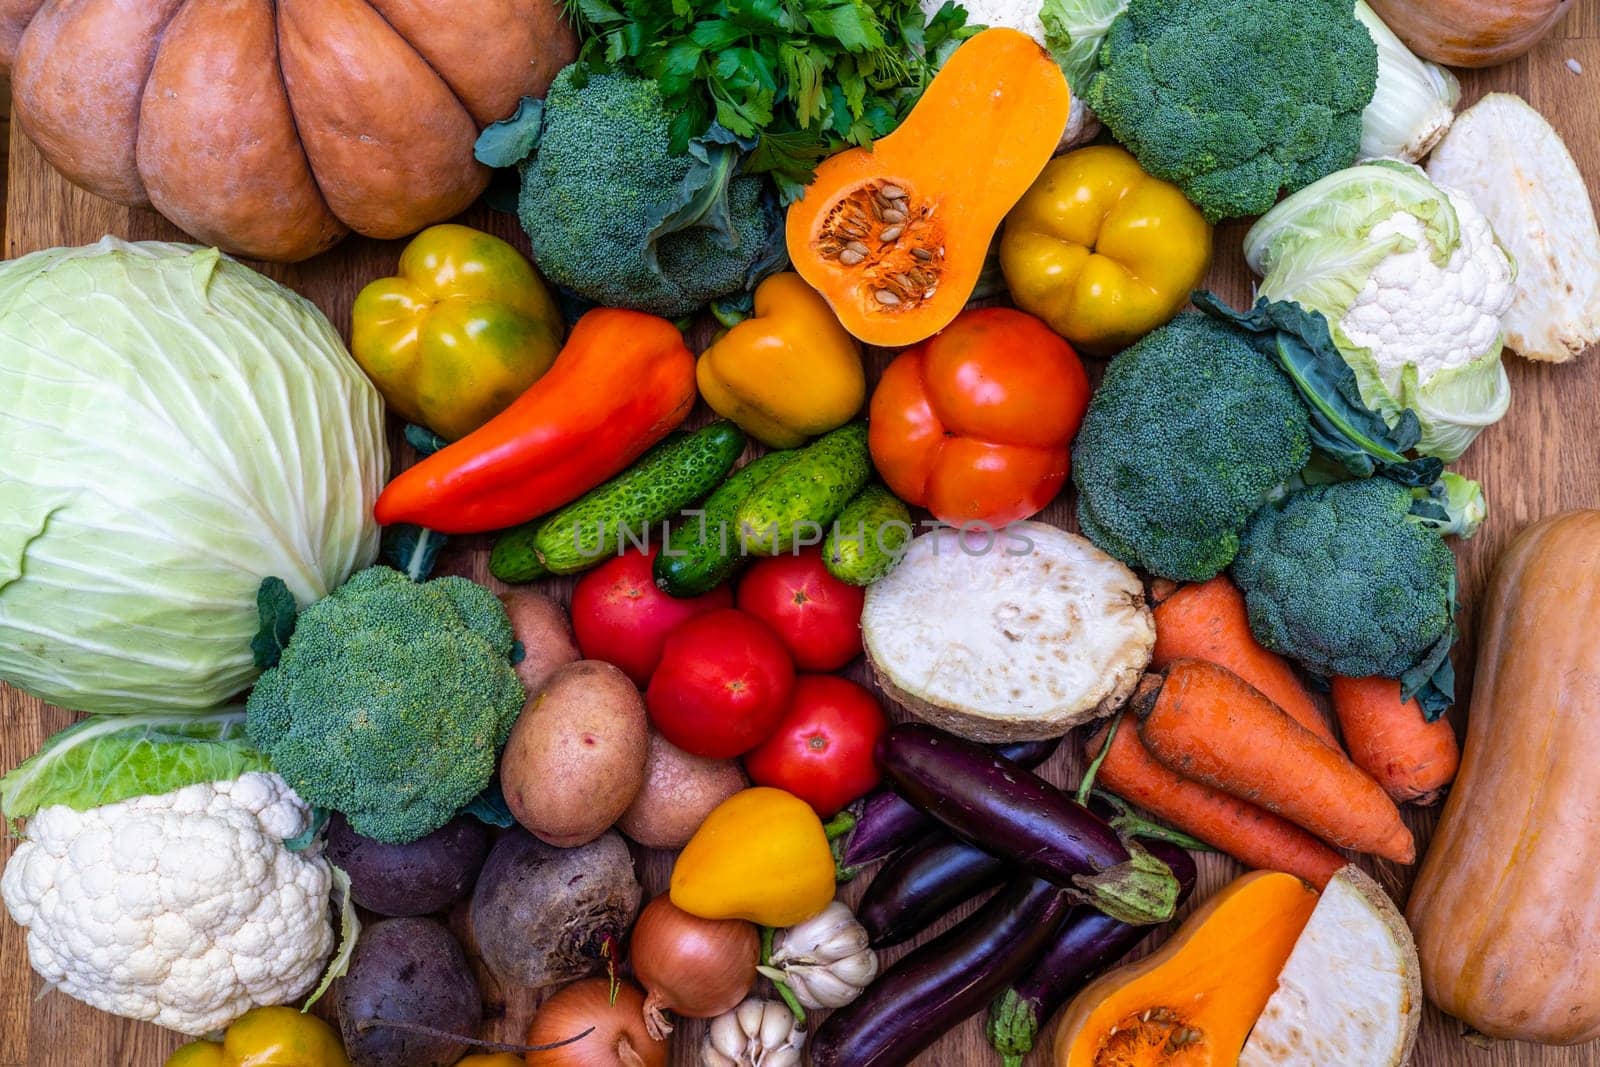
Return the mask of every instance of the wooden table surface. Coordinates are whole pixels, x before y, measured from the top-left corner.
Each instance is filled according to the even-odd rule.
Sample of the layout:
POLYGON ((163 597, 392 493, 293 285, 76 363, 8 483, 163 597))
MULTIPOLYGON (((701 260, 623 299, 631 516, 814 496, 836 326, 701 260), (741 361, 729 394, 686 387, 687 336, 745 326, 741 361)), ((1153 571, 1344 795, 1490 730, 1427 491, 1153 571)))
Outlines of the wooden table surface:
MULTIPOLYGON (((1459 547, 1464 636, 1456 654, 1464 698, 1470 698, 1475 610, 1494 560, 1518 530, 1539 517, 1567 508, 1600 506, 1600 356, 1591 355, 1566 366, 1533 365, 1508 356, 1514 399, 1508 418, 1484 434, 1458 468, 1483 482, 1492 508, 1488 524, 1475 540, 1459 547)), ((46 992, 27 966, 22 930, 0 917, 0 1067, 157 1067, 180 1040, 170 1033, 100 1013, 60 994, 46 992)), ((1492 71, 1463 75, 1466 103, 1491 90, 1517 91, 1545 114, 1566 138, 1592 190, 1600 190, 1600 0, 1581 0, 1564 24, 1529 57, 1492 71), (1566 63, 1575 58, 1586 73, 1575 74, 1566 63)), ((10 258, 40 248, 89 242, 108 232, 130 239, 180 239, 176 230, 151 213, 122 209, 68 186, 20 134, 10 143, 3 254, 10 258)), ((1461 1025, 1429 1008, 1412 1063, 1419 1067, 1600 1067, 1600 1043, 1565 1050, 1499 1042, 1486 1047, 1463 1041, 1461 1025)), ((317 302, 341 330, 348 330, 349 306, 361 284, 392 269, 401 244, 353 240, 309 264, 267 271, 317 302)), ((72 720, 68 714, 0 685, 0 772, 34 753, 44 738, 72 720)), ((984 1043, 978 1021, 969 1021, 917 1060, 931 1067, 965 1067, 999 1062, 984 1043)), ((1212 286, 1237 303, 1247 299, 1250 284, 1238 248, 1242 225, 1221 229, 1212 286)), ((534 1009, 532 996, 496 990, 490 982, 485 989, 493 1036, 517 1039, 534 1009)), ((482 540, 465 539, 452 546, 442 568, 488 581, 482 540)), ((1219 856, 1203 856, 1200 899, 1238 873, 1238 866, 1219 856)), ((649 890, 661 891, 671 864, 668 855, 640 852, 640 869, 649 890)), ((1401 902, 1412 872, 1384 862, 1364 863, 1401 902)), ((511 219, 477 210, 464 219, 526 246, 511 219)), ((681 1067, 694 1064, 700 1028, 693 1024, 681 1028, 672 1063, 681 1067)), ((1049 763, 1046 773, 1059 782, 1076 781, 1077 770, 1071 742, 1049 763)), ((1433 823, 1432 813, 1411 810, 1406 819, 1425 846, 1433 823)), ((1069 508, 1058 500, 1046 517, 1066 524, 1069 508)), ((1047 1039, 1029 1060, 1029 1066, 1049 1064, 1047 1039)), ((1459 729, 1470 701, 1466 699, 1451 715, 1459 729)), ((0 152, 0 192, 6 191, 4 158, 0 152)), ((4 135, 4 96, 0 94, 0 136, 4 135)))

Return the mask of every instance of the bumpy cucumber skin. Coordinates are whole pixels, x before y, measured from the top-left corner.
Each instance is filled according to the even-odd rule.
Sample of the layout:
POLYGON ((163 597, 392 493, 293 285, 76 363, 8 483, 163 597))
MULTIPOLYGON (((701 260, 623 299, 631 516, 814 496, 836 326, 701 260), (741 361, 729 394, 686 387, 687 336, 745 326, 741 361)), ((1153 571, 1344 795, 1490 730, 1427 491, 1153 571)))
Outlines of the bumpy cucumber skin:
POLYGON ((492 575, 501 581, 513 584, 527 583, 550 576, 551 572, 541 562, 535 549, 535 540, 544 520, 538 519, 514 528, 499 537, 494 543, 491 551, 489 568, 492 575))
POLYGON ((727 420, 716 421, 682 438, 659 445, 628 470, 555 513, 535 536, 535 548, 544 566, 557 575, 577 573, 598 564, 607 555, 615 553, 621 543, 623 526, 636 533, 652 528, 708 494, 722 481, 745 447, 746 438, 742 430, 727 420))
POLYGON ((653 574, 656 585, 670 596, 685 598, 702 595, 730 577, 742 562, 735 522, 738 508, 750 492, 799 454, 794 451, 764 453, 733 474, 704 501, 702 518, 690 516, 675 526, 664 548, 654 561, 653 574))
POLYGON ((824 560, 826 568, 835 577, 854 586, 867 586, 887 575, 899 560, 899 551, 910 538, 912 530, 910 508, 881 484, 868 485, 849 502, 836 519, 824 543, 824 560))
POLYGON ((747 555, 774 556, 794 551, 798 526, 812 522, 825 529, 870 479, 872 471, 865 423, 857 422, 839 428, 813 442, 761 484, 741 504, 736 519, 747 555))

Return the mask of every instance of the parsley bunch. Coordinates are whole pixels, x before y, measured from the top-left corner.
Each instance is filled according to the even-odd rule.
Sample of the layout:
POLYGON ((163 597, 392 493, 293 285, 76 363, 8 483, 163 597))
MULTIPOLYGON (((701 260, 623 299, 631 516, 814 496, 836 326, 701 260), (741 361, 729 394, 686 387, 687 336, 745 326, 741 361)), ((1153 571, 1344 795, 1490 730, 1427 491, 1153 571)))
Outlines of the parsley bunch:
POLYGON ((800 196, 819 160, 849 146, 865 145, 897 128, 956 44, 976 30, 965 26, 966 12, 949 0, 927 24, 917 0, 564 0, 567 14, 584 40, 579 60, 591 69, 621 69, 657 82, 672 118, 672 150, 683 153, 691 141, 718 124, 743 142, 754 142, 743 162, 744 173, 770 173, 786 203, 800 196))

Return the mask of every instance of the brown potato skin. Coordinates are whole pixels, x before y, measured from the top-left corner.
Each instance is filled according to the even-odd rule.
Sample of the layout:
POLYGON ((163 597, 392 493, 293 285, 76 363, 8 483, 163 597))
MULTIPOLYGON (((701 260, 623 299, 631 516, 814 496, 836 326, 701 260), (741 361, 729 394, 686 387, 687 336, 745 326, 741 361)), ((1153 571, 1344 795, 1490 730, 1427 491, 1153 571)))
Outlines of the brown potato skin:
POLYGON ((300 144, 278 68, 275 19, 271 0, 189 0, 167 27, 145 90, 137 146, 139 169, 153 206, 193 237, 238 255, 273 261, 299 261, 328 249, 348 232, 323 201, 300 144))
POLYGON ((490 173, 472 157, 477 128, 470 115, 426 61, 364 0, 278 0, 278 38, 283 75, 300 138, 323 195, 334 214, 354 231, 377 238, 397 238, 460 213, 484 190, 490 173))
POLYGON ((583 845, 604 834, 631 803, 644 781, 648 728, 643 699, 631 680, 611 663, 583 660, 557 668, 538 693, 529 699, 510 736, 500 761, 501 783, 510 810, 518 822, 543 842, 563 849, 583 845))
POLYGON ((36 14, 21 41, 13 73, 13 98, 17 123, 47 158, 69 181, 97 195, 124 205, 146 206, 150 203, 137 166, 136 147, 143 90, 165 27, 184 0, 53 0, 36 14))
POLYGON ((582 659, 566 610, 553 599, 535 591, 520 589, 501 594, 500 599, 508 614, 516 639, 523 646, 524 656, 514 667, 529 696, 536 695, 557 668, 582 659))
POLYGON ((617 821, 617 828, 630 839, 649 848, 679 849, 685 846, 709 813, 724 800, 747 787, 749 782, 737 760, 712 760, 687 753, 672 744, 654 730, 650 731, 643 783, 632 803, 617 821))
POLYGON ((480 127, 510 116, 523 96, 543 97, 555 75, 576 57, 578 39, 554 0, 369 0, 372 6, 421 54, 456 94, 480 127))
POLYGON ((15 61, 22 36, 34 16, 44 4, 45 0, 0 0, 0 75, 9 73, 15 61))

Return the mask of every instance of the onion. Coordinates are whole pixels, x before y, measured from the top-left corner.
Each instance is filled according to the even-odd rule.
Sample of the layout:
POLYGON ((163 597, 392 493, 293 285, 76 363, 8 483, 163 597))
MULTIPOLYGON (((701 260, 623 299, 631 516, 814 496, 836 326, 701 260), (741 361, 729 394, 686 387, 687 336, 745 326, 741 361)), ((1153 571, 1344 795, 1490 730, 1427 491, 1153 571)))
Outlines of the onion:
POLYGON ((664 893, 650 902, 640 915, 632 933, 630 953, 633 971, 648 993, 643 1013, 650 1036, 663 1039, 673 1028, 666 1011, 693 1018, 711 1018, 732 1010, 746 997, 755 982, 760 946, 756 926, 740 919, 702 919, 677 908, 664 893))
POLYGON ((620 983, 613 1003, 610 982, 602 977, 577 981, 560 989, 541 1004, 525 1039, 529 1045, 551 1044, 552 1035, 570 1036, 592 1028, 592 1032, 565 1046, 527 1054, 527 1067, 667 1067, 669 1045, 650 1036, 644 1024, 645 995, 634 983, 620 983))

